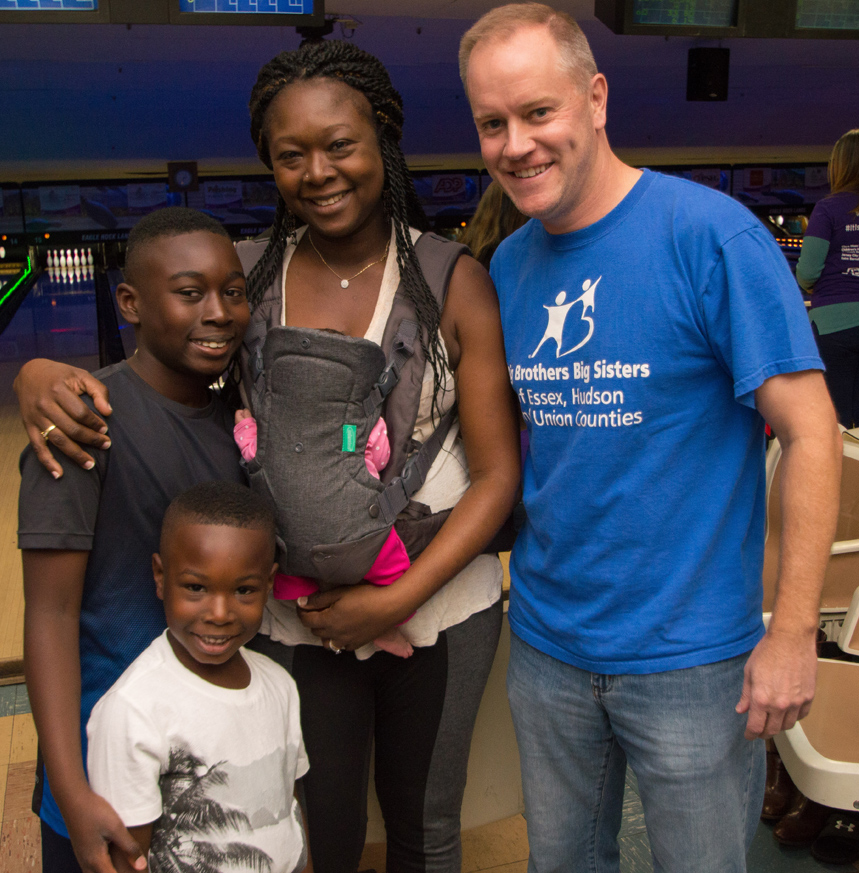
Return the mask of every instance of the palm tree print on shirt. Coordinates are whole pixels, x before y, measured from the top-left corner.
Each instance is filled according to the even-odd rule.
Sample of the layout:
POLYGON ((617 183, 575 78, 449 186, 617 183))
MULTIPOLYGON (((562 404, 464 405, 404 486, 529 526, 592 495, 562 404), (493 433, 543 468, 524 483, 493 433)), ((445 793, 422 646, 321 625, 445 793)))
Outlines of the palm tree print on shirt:
POLYGON ((252 831, 248 816, 240 810, 226 807, 206 795, 211 787, 227 785, 229 777, 222 767, 224 760, 210 766, 182 746, 170 748, 168 770, 160 778, 163 813, 153 826, 150 861, 150 873, 221 873, 225 868, 244 867, 264 873, 271 873, 272 858, 255 846, 240 842, 217 843, 206 837, 252 831))

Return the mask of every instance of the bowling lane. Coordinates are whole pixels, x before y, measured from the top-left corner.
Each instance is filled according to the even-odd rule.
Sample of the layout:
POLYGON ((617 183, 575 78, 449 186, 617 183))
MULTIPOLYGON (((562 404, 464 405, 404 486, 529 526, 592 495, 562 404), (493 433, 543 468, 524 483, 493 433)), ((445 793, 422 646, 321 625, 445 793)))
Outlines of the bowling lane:
POLYGON ((75 282, 59 281, 48 271, 44 271, 20 306, 13 319, 0 337, 0 361, 16 361, 18 365, 34 357, 49 357, 71 362, 89 369, 98 368, 98 328, 95 287, 93 280, 75 282))

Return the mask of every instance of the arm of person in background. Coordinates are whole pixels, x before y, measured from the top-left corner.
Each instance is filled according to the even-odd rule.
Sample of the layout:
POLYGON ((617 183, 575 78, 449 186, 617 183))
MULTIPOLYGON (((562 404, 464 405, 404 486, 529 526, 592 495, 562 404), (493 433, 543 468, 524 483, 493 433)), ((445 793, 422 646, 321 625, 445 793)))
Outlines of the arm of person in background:
POLYGON ((106 424, 79 397, 84 394, 90 395, 98 412, 108 417, 111 412, 106 386, 83 369, 46 359, 34 359, 24 364, 13 384, 19 403, 21 416, 33 450, 40 463, 57 479, 63 475, 62 467, 52 454, 48 442, 85 469, 91 469, 95 461, 77 443, 81 443, 102 449, 111 447, 106 424), (51 425, 55 426, 46 439, 41 436, 51 425))
POLYGON ((147 866, 140 849, 110 805, 90 788, 83 765, 80 716, 81 682, 79 647, 80 606, 89 551, 24 550, 22 554, 25 600, 24 653, 26 681, 41 751, 52 792, 66 823, 75 853, 84 873, 115 873, 108 852, 109 843, 115 844, 128 860, 129 869, 144 870, 147 866))
POLYGON ((808 714, 814 694, 817 663, 816 636, 819 620, 819 602, 838 515, 842 447, 834 413, 821 372, 812 370, 770 377, 755 392, 756 407, 775 432, 782 446, 780 495, 783 520, 776 595, 772 616, 765 636, 754 649, 746 665, 744 687, 736 712, 748 714, 746 738, 772 737, 808 714))
POLYGON ((823 270, 830 245, 829 241, 817 237, 806 235, 803 239, 800 257, 796 267, 796 277, 799 285, 806 293, 813 293, 813 288, 823 270))
POLYGON ((801 288, 808 293, 812 293, 815 284, 823 271, 830 246, 833 229, 831 216, 826 201, 820 201, 814 208, 808 222, 802 245, 800 256, 796 268, 796 279, 801 288))
POLYGON ((471 484, 431 543, 403 576, 390 586, 356 585, 310 596, 299 611, 303 623, 324 641, 333 640, 337 646, 354 650, 402 622, 480 553, 512 510, 520 480, 518 405, 509 380, 504 351, 499 308, 494 286, 484 268, 470 257, 459 258, 452 277, 442 317, 441 330, 455 376, 459 416, 469 470, 471 484))

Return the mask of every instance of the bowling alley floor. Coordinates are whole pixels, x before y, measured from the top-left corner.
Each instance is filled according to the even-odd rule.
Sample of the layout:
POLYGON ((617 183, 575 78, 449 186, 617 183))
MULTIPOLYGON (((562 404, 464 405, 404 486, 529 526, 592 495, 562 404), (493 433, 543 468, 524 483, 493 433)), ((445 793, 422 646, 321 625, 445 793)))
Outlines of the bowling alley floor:
MULTIPOLYGON (((2 822, 0 833, 0 873, 22 873, 40 870, 39 824, 30 807, 35 772, 36 736, 25 686, 20 684, 0 687, 0 815, 2 822)), ((463 832, 463 873, 526 873, 528 852, 525 820, 520 814, 514 817, 463 832)), ((770 826, 761 824, 753 843, 748 862, 748 873, 820 873, 825 870, 855 873, 859 865, 836 867, 817 863, 805 849, 789 850, 779 846, 772 837, 770 826)), ((634 776, 628 771, 623 821, 620 834, 622 873, 651 873, 652 867, 641 805, 634 776)), ((384 844, 367 845, 361 866, 385 873, 384 844)), ((690 858, 688 872, 695 873, 695 859, 690 858)), ((570 873, 576 873, 575 864, 570 864, 570 873)), ((714 822, 701 826, 716 826, 714 822)))

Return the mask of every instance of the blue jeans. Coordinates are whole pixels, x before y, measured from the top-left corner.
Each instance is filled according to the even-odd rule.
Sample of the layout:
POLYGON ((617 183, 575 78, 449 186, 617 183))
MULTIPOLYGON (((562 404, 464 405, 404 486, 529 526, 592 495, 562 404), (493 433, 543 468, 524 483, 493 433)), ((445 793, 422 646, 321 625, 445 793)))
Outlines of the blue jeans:
POLYGON ((619 835, 627 760, 637 778, 656 873, 744 873, 746 853, 756 829, 762 806, 765 774, 764 742, 744 740, 746 716, 734 712, 741 693, 746 655, 704 666, 646 675, 606 675, 589 673, 550 657, 513 635, 507 685, 521 759, 525 807, 530 847, 529 873, 574 872, 619 873, 619 835))

